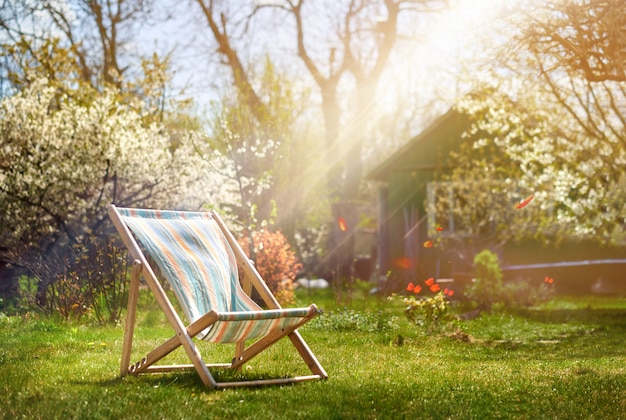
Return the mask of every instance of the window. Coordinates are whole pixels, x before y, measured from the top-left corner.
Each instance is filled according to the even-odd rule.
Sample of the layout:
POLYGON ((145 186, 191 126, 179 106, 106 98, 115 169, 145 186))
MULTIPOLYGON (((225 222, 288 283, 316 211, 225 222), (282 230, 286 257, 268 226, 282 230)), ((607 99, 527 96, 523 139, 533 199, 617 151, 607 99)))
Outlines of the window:
MULTIPOLYGON (((428 236, 449 236, 472 237, 482 235, 492 235, 499 231, 507 230, 510 225, 519 220, 520 212, 515 213, 515 204, 532 193, 519 187, 511 180, 483 180, 472 182, 444 181, 428 182, 427 190, 428 236)), ((529 212, 524 212, 524 216, 530 216, 529 212)))

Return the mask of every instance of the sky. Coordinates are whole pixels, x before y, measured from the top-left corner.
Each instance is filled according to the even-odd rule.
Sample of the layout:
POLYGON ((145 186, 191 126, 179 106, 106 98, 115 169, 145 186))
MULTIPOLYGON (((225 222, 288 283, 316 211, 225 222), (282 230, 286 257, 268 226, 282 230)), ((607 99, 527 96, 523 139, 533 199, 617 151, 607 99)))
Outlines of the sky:
POLYGON ((469 75, 465 73, 474 69, 486 59, 498 37, 496 32, 503 22, 502 18, 506 15, 505 8, 514 2, 508 0, 457 0, 452 2, 450 9, 432 18, 426 30, 427 36, 424 43, 415 47, 412 55, 407 59, 408 63, 401 71, 410 71, 414 75, 403 88, 410 90, 422 80, 427 80, 424 84, 433 87, 432 95, 445 102, 453 101, 464 88, 460 85, 469 75))
MULTIPOLYGON (((446 108, 463 88, 460 84, 464 67, 481 56, 484 43, 493 42, 494 27, 501 21, 496 18, 502 15, 502 9, 514 4, 516 0, 451 0, 450 10, 429 16, 426 22, 423 41, 402 52, 403 60, 387 73, 388 81, 383 81, 381 91, 385 92, 381 100, 392 104, 399 100, 398 95, 412 94, 424 101, 439 101, 446 108), (394 83, 393 87, 385 87, 385 83, 394 83)), ((196 103, 198 113, 204 113, 211 100, 217 99, 223 92, 220 77, 207 62, 206 53, 211 51, 204 40, 210 36, 204 20, 195 10, 197 5, 187 6, 188 13, 173 14, 174 19, 145 30, 142 35, 147 50, 156 48, 160 51, 173 51, 174 82, 177 90, 186 87, 185 95, 191 95, 196 103)), ((221 73, 229 75, 229 70, 223 68, 221 73)), ((274 40, 278 46, 284 40, 274 40)))

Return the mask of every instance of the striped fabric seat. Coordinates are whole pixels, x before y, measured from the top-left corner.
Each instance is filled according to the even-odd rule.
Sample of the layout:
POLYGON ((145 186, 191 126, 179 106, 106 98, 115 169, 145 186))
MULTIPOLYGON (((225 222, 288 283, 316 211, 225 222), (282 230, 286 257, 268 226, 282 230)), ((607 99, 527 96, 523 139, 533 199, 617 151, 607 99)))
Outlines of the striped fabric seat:
POLYGON ((277 329, 284 329, 298 324, 315 309, 310 308, 263 310, 240 287, 237 264, 232 250, 219 226, 209 213, 150 210, 117 208, 119 214, 146 252, 152 258, 175 293, 188 320, 192 323, 210 311, 218 313, 218 321, 197 336, 211 342, 227 343, 259 337, 277 329))

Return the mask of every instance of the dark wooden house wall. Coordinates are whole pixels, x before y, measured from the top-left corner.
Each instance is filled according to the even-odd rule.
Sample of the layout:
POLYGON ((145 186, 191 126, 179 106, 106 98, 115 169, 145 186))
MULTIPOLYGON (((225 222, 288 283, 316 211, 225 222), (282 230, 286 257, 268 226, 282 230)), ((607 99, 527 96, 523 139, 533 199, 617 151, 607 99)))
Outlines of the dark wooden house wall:
MULTIPOLYGON (((378 182, 378 262, 380 273, 384 274, 391 270, 405 282, 424 279, 433 276, 469 276, 468 267, 459 267, 445 251, 423 247, 422 243, 428 239, 425 202, 428 182, 441 179, 442 175, 450 170, 450 153, 458 149, 463 140, 462 133, 471 125, 467 117, 451 110, 437 120, 367 175, 369 179, 378 182), (409 237, 413 242, 407 241, 406 234, 416 223, 420 224, 412 230, 409 237)), ((504 273, 510 278, 529 276, 537 278, 552 275, 567 277, 570 285, 576 289, 588 289, 595 278, 606 277, 626 285, 626 247, 602 247, 582 242, 561 244, 557 247, 545 247, 534 240, 521 243, 509 243, 501 250, 500 255, 505 266, 603 259, 623 259, 624 263, 561 267, 514 270, 504 273)))

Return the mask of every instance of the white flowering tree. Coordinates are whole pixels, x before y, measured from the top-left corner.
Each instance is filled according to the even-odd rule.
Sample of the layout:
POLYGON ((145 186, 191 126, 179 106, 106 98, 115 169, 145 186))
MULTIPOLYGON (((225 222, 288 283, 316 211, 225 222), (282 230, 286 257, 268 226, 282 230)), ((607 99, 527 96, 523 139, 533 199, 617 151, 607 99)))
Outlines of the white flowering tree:
POLYGON ((309 180, 324 169, 320 161, 323 154, 315 141, 316 135, 308 130, 305 113, 308 91, 278 72, 270 60, 266 59, 261 73, 255 81, 265 104, 265 112, 255 115, 235 89, 231 89, 215 107, 208 123, 208 135, 196 144, 196 149, 210 168, 211 173, 223 178, 222 193, 228 193, 230 198, 222 200, 222 207, 230 213, 248 229, 261 228, 269 222, 274 223, 291 239, 297 229, 302 227, 305 218, 327 208, 323 188, 309 180))
POLYGON ((463 150, 455 159, 455 170, 449 181, 473 180, 461 193, 463 205, 454 211, 472 214, 482 206, 481 221, 493 221, 492 231, 499 240, 534 237, 546 241, 586 239, 605 244, 624 243, 626 215, 626 78, 623 58, 626 54, 623 36, 624 9, 620 1, 555 2, 538 6, 520 19, 517 34, 506 47, 505 62, 498 62, 490 82, 459 102, 458 109, 471 117, 474 123, 466 138, 463 150), (522 209, 516 209, 516 203, 532 194, 533 201, 522 209))
POLYGON ((32 270, 47 255, 63 253, 62 249, 83 243, 89 235, 101 235, 108 226, 107 206, 111 203, 127 206, 181 207, 198 177, 198 163, 189 147, 191 133, 180 139, 175 148, 161 126, 154 124, 146 125, 139 114, 127 106, 120 104, 115 91, 106 89, 102 92, 91 91, 80 100, 67 96, 48 84, 46 79, 37 79, 29 87, 10 97, 4 98, 0 104, 0 234, 2 260, 25 265, 32 270))

